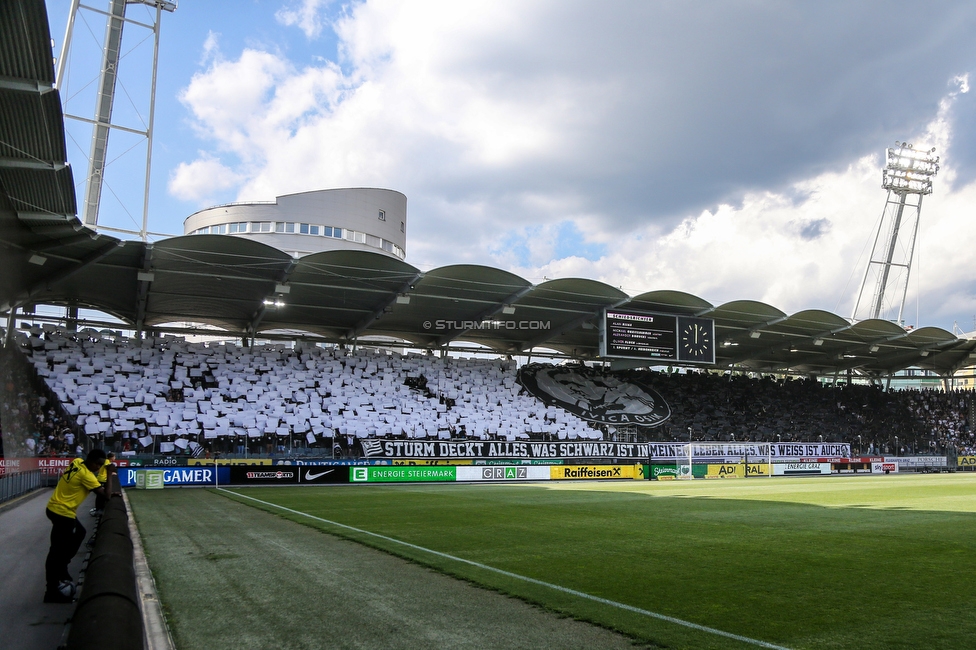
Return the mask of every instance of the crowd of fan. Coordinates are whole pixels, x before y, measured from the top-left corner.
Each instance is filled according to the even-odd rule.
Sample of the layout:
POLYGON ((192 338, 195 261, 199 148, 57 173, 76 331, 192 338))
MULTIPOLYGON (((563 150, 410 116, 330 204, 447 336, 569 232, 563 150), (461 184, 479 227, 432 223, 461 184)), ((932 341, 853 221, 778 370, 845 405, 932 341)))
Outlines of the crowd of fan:
MULTIPOLYGON (((271 346, 253 354, 230 345, 209 348, 168 338, 162 349, 151 341, 116 341, 64 336, 47 328, 21 343, 50 387, 50 397, 21 395, 16 405, 30 424, 17 455, 53 455, 75 453, 78 441, 54 402, 68 398, 66 409, 94 436, 116 435, 112 442, 122 450, 144 450, 150 440, 153 451, 180 452, 282 453, 284 439, 293 438, 295 447, 323 443, 330 453, 334 443, 351 453, 358 438, 404 435, 408 437, 507 439, 572 439, 602 435, 559 409, 547 407, 516 385, 514 361, 479 362, 367 352, 355 355, 336 349, 271 346), (105 373, 104 383, 93 382, 105 373)), ((662 427, 635 431, 637 438, 659 441, 812 442, 849 442, 856 453, 875 454, 974 452, 976 445, 969 423, 971 392, 959 391, 882 390, 879 386, 690 371, 686 372, 628 371, 622 375, 656 389, 670 405, 671 416, 662 427)), ((604 426, 603 435, 627 434, 604 426)))
POLYGON ((18 365, 18 359, 5 355, 0 361, 0 375, 2 382, 0 398, 3 402, 0 412, 0 437, 4 444, 0 446, 0 456, 21 457, 43 457, 77 455, 83 453, 83 448, 70 425, 59 413, 56 402, 36 379, 28 365, 18 365), (8 422, 7 436, 3 435, 3 421, 8 422))
POLYGON ((631 376, 650 385, 663 395, 672 409, 671 419, 653 434, 661 440, 698 440, 780 442, 850 442, 855 452, 896 454, 907 453, 943 453, 954 447, 964 453, 973 449, 974 439, 968 423, 969 405, 972 395, 970 391, 902 390, 883 390, 878 386, 841 383, 834 385, 808 379, 754 378, 743 375, 719 375, 708 373, 673 373, 631 372, 631 376))
POLYGON ((191 343, 173 336, 135 340, 89 331, 69 335, 46 325, 35 329, 22 343, 35 370, 88 435, 119 451, 205 454, 207 450, 242 454, 291 453, 312 444, 331 453, 336 442, 346 451, 355 451, 362 439, 394 437, 437 439, 525 440, 550 436, 556 439, 602 439, 602 432, 573 415, 519 391, 514 360, 456 358, 368 349, 272 344, 244 347, 231 343, 191 343))

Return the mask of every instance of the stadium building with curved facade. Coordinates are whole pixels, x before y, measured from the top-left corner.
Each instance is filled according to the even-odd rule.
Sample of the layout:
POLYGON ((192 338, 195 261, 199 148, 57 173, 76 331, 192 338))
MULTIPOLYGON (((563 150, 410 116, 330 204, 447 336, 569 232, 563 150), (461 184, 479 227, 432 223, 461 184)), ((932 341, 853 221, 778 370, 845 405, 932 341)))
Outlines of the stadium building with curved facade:
POLYGON ((250 202, 219 205, 201 210, 189 216, 184 222, 184 234, 225 234, 253 239, 299 257, 314 253, 337 250, 359 250, 383 253, 404 260, 406 253, 406 195, 393 190, 373 188, 343 188, 311 191, 280 196, 273 202, 250 202))

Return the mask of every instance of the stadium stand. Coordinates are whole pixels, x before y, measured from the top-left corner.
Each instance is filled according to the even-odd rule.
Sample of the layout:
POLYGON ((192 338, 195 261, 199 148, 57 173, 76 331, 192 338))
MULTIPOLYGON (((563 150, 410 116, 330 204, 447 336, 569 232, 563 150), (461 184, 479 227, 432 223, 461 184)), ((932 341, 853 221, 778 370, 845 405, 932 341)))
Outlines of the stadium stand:
POLYGON ((106 439, 121 450, 150 447, 157 440, 159 452, 196 453, 201 443, 220 451, 242 451, 236 440, 251 440, 249 451, 281 452, 294 447, 336 440, 346 449, 353 449, 355 440, 370 437, 396 437, 442 439, 469 438, 509 440, 551 437, 556 439, 601 438, 603 433, 563 410, 547 407, 533 397, 519 394, 514 361, 444 358, 427 355, 404 355, 373 350, 267 345, 248 349, 232 344, 189 343, 175 337, 131 341, 90 331, 71 338, 50 331, 38 331, 28 341, 34 367, 89 436, 106 439))
POLYGON ((33 368, 15 348, 0 350, 0 390, 2 397, 0 421, 9 422, 11 432, 17 432, 16 436, 1 437, 4 429, 0 428, 0 440, 4 441, 6 448, 0 446, 0 456, 7 455, 11 457, 43 457, 64 456, 83 453, 84 449, 78 450, 78 443, 83 442, 77 434, 72 420, 60 406, 60 402, 51 392, 45 382, 40 380, 33 368))
MULTIPOLYGON (((599 440, 616 432, 611 427, 598 428, 568 412, 543 403, 520 389, 513 360, 466 359, 368 349, 269 344, 247 348, 231 343, 190 343, 178 337, 134 339, 88 330, 70 336, 50 327, 36 328, 22 342, 38 375, 46 381, 53 396, 88 436, 118 450, 197 455, 210 453, 319 454, 336 446, 345 454, 357 455, 357 439, 374 438, 517 440, 599 440)), ((630 375, 656 388, 671 405, 672 417, 661 427, 643 430, 640 435, 655 440, 783 441, 851 442, 858 453, 944 453, 948 448, 972 449, 973 439, 967 416, 972 393, 961 391, 885 391, 876 386, 823 383, 819 381, 693 372, 628 371, 630 375)))

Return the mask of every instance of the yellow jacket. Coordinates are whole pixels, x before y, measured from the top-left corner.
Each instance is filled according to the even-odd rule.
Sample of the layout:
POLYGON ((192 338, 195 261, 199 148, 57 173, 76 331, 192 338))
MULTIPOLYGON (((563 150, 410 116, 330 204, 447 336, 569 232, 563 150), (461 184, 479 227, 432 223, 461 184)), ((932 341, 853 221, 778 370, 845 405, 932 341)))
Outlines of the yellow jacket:
POLYGON ((60 477, 54 492, 48 502, 47 509, 59 515, 71 518, 76 518, 76 511, 78 507, 85 499, 91 490, 98 488, 100 484, 95 474, 90 471, 81 458, 76 458, 60 477))

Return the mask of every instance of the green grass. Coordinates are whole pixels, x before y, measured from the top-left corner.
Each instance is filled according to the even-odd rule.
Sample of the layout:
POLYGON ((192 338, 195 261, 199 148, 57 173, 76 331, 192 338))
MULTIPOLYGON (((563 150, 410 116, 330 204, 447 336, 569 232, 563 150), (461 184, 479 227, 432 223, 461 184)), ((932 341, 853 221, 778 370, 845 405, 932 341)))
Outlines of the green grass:
MULTIPOLYGON (((972 648, 976 637, 976 593, 970 567, 976 553, 976 475, 960 475, 676 482, 644 482, 453 486, 360 486, 239 490, 242 494, 493 567, 662 614, 790 648, 972 648)), ((389 551, 560 612, 618 630, 658 647, 748 647, 607 606, 271 508, 276 514, 389 551)))

